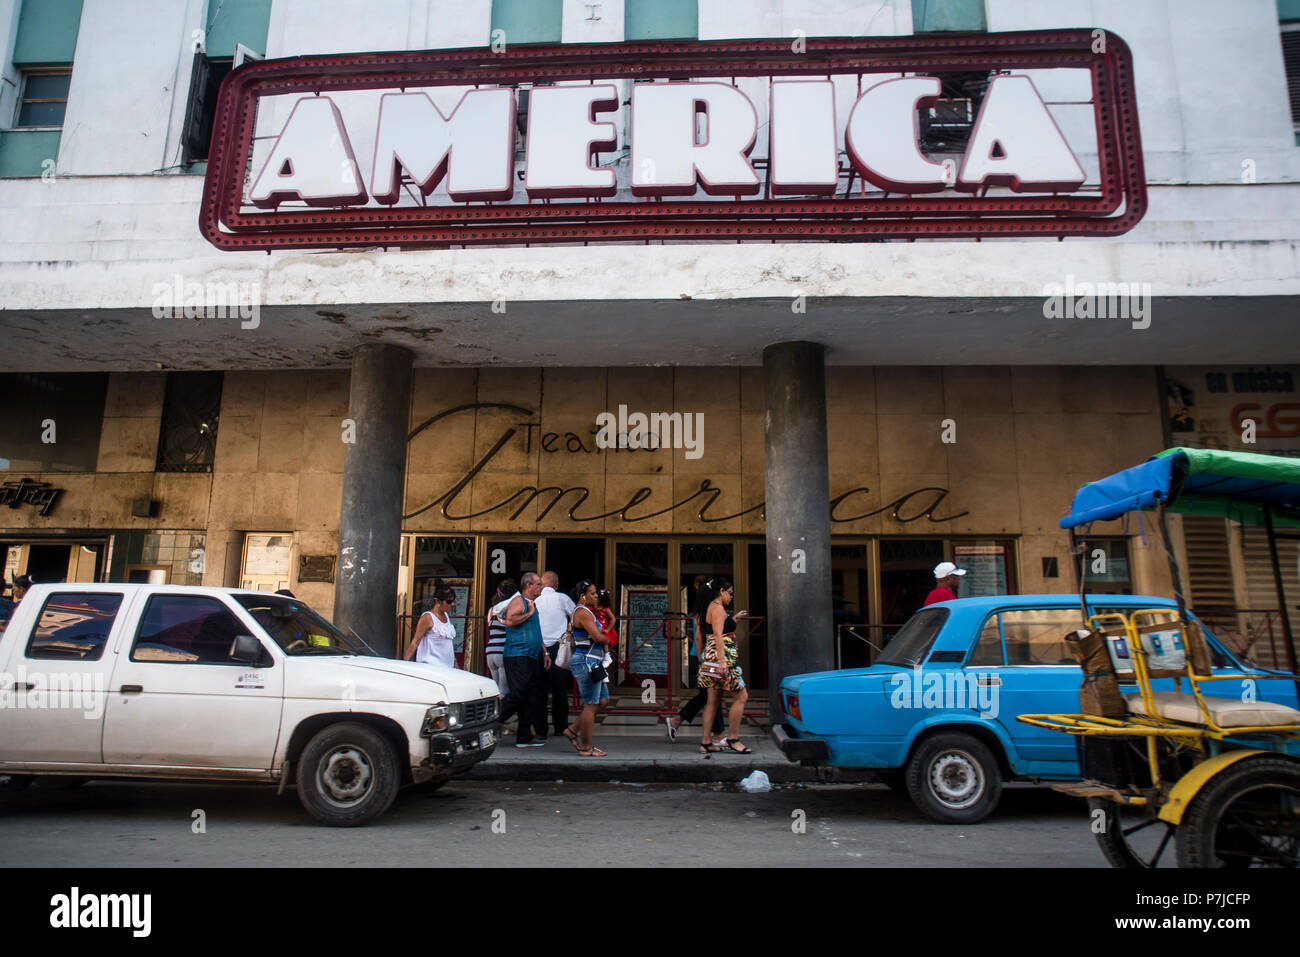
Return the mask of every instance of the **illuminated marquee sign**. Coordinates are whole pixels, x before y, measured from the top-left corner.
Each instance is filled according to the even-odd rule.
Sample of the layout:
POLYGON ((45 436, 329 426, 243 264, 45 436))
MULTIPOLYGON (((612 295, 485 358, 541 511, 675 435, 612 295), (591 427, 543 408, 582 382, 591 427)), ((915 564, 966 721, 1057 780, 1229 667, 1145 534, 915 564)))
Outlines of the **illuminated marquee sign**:
POLYGON ((220 249, 725 239, 855 240, 892 237, 1117 235, 1131 228, 1145 212, 1146 198, 1129 52, 1120 37, 1098 31, 1069 30, 1039 33, 808 40, 802 53, 779 41, 568 46, 306 57, 249 64, 231 74, 221 88, 201 214, 203 234, 220 249), (925 139, 919 128, 939 129, 956 114, 955 136, 925 139), (973 94, 944 87, 960 77, 973 94))

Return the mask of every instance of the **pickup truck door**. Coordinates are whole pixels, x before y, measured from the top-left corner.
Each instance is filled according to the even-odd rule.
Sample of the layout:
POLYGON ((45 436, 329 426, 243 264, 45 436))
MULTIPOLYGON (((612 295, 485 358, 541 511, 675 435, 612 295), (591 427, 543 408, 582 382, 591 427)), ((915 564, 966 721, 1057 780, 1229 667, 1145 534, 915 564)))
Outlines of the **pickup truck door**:
POLYGON ((166 593, 146 594, 138 615, 138 623, 124 641, 111 679, 104 721, 103 751, 105 764, 124 766, 215 768, 270 771, 282 720, 283 662, 260 667, 230 659, 235 637, 250 634, 265 645, 259 629, 234 608, 213 595, 166 593))
POLYGON ((23 606, 41 601, 34 593, 20 605, 4 636, 5 664, 0 686, 0 761, 34 769, 101 763, 102 721, 109 678, 116 656, 111 652, 119 643, 130 617, 125 591, 80 590, 75 587, 47 593, 39 608, 23 606))

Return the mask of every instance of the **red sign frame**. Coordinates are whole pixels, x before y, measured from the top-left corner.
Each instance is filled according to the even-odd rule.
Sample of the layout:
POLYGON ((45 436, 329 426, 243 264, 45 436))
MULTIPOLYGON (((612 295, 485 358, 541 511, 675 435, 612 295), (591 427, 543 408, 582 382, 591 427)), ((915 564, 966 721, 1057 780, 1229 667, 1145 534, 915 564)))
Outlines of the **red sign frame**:
POLYGON ((872 38, 806 39, 804 52, 794 53, 790 42, 777 40, 509 47, 498 54, 484 48, 418 52, 323 55, 249 63, 227 76, 220 89, 200 215, 200 228, 211 244, 223 250, 366 246, 398 247, 661 240, 803 240, 846 241, 899 238, 1119 235, 1131 229, 1146 213, 1147 199, 1130 50, 1121 38, 1109 31, 1074 29, 1018 33, 950 34, 872 38), (457 204, 453 206, 302 208, 251 213, 240 207, 253 140, 258 96, 479 83, 505 84, 580 79, 697 79, 717 77, 944 72, 1083 67, 1090 71, 1101 183, 1094 195, 848 198, 612 202, 600 201, 457 204))

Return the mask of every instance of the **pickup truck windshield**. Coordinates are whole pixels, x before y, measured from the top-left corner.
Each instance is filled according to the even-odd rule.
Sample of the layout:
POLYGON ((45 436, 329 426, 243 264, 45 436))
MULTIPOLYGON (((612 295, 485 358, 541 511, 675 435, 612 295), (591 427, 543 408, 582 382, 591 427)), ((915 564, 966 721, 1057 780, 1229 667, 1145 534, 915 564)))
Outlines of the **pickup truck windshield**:
POLYGON ((345 635, 303 603, 286 597, 272 595, 234 594, 234 598, 246 609, 273 640, 289 655, 363 655, 371 653, 360 642, 345 635))
POLYGON ((946 608, 920 610, 912 616, 885 646, 875 663, 912 667, 919 664, 925 657, 949 614, 946 608))

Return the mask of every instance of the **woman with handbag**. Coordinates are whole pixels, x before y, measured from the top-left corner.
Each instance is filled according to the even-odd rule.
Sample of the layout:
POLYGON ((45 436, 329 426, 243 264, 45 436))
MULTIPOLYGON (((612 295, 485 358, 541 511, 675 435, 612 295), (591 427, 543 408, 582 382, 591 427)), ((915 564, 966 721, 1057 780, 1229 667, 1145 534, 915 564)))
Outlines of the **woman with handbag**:
POLYGON ((725 750, 739 754, 753 754, 752 750, 739 741, 739 728, 748 694, 740 670, 735 642, 735 618, 745 617, 742 611, 733 618, 727 611, 733 600, 734 590, 731 582, 723 577, 708 581, 700 593, 698 618, 704 623, 705 647, 699 673, 699 687, 708 691, 708 700, 704 710, 702 725, 704 736, 699 751, 705 756, 725 750), (730 692, 733 698, 728 717, 728 735, 725 749, 713 743, 710 730, 724 692, 730 692))
POLYGON ((599 600, 596 585, 585 579, 577 584, 574 594, 576 605, 570 624, 573 648, 569 665, 578 687, 583 708, 576 721, 565 729, 565 734, 583 757, 606 757, 606 752, 594 746, 592 739, 596 714, 608 706, 609 696, 605 683, 606 673, 603 663, 606 654, 608 640, 594 612, 599 600))

